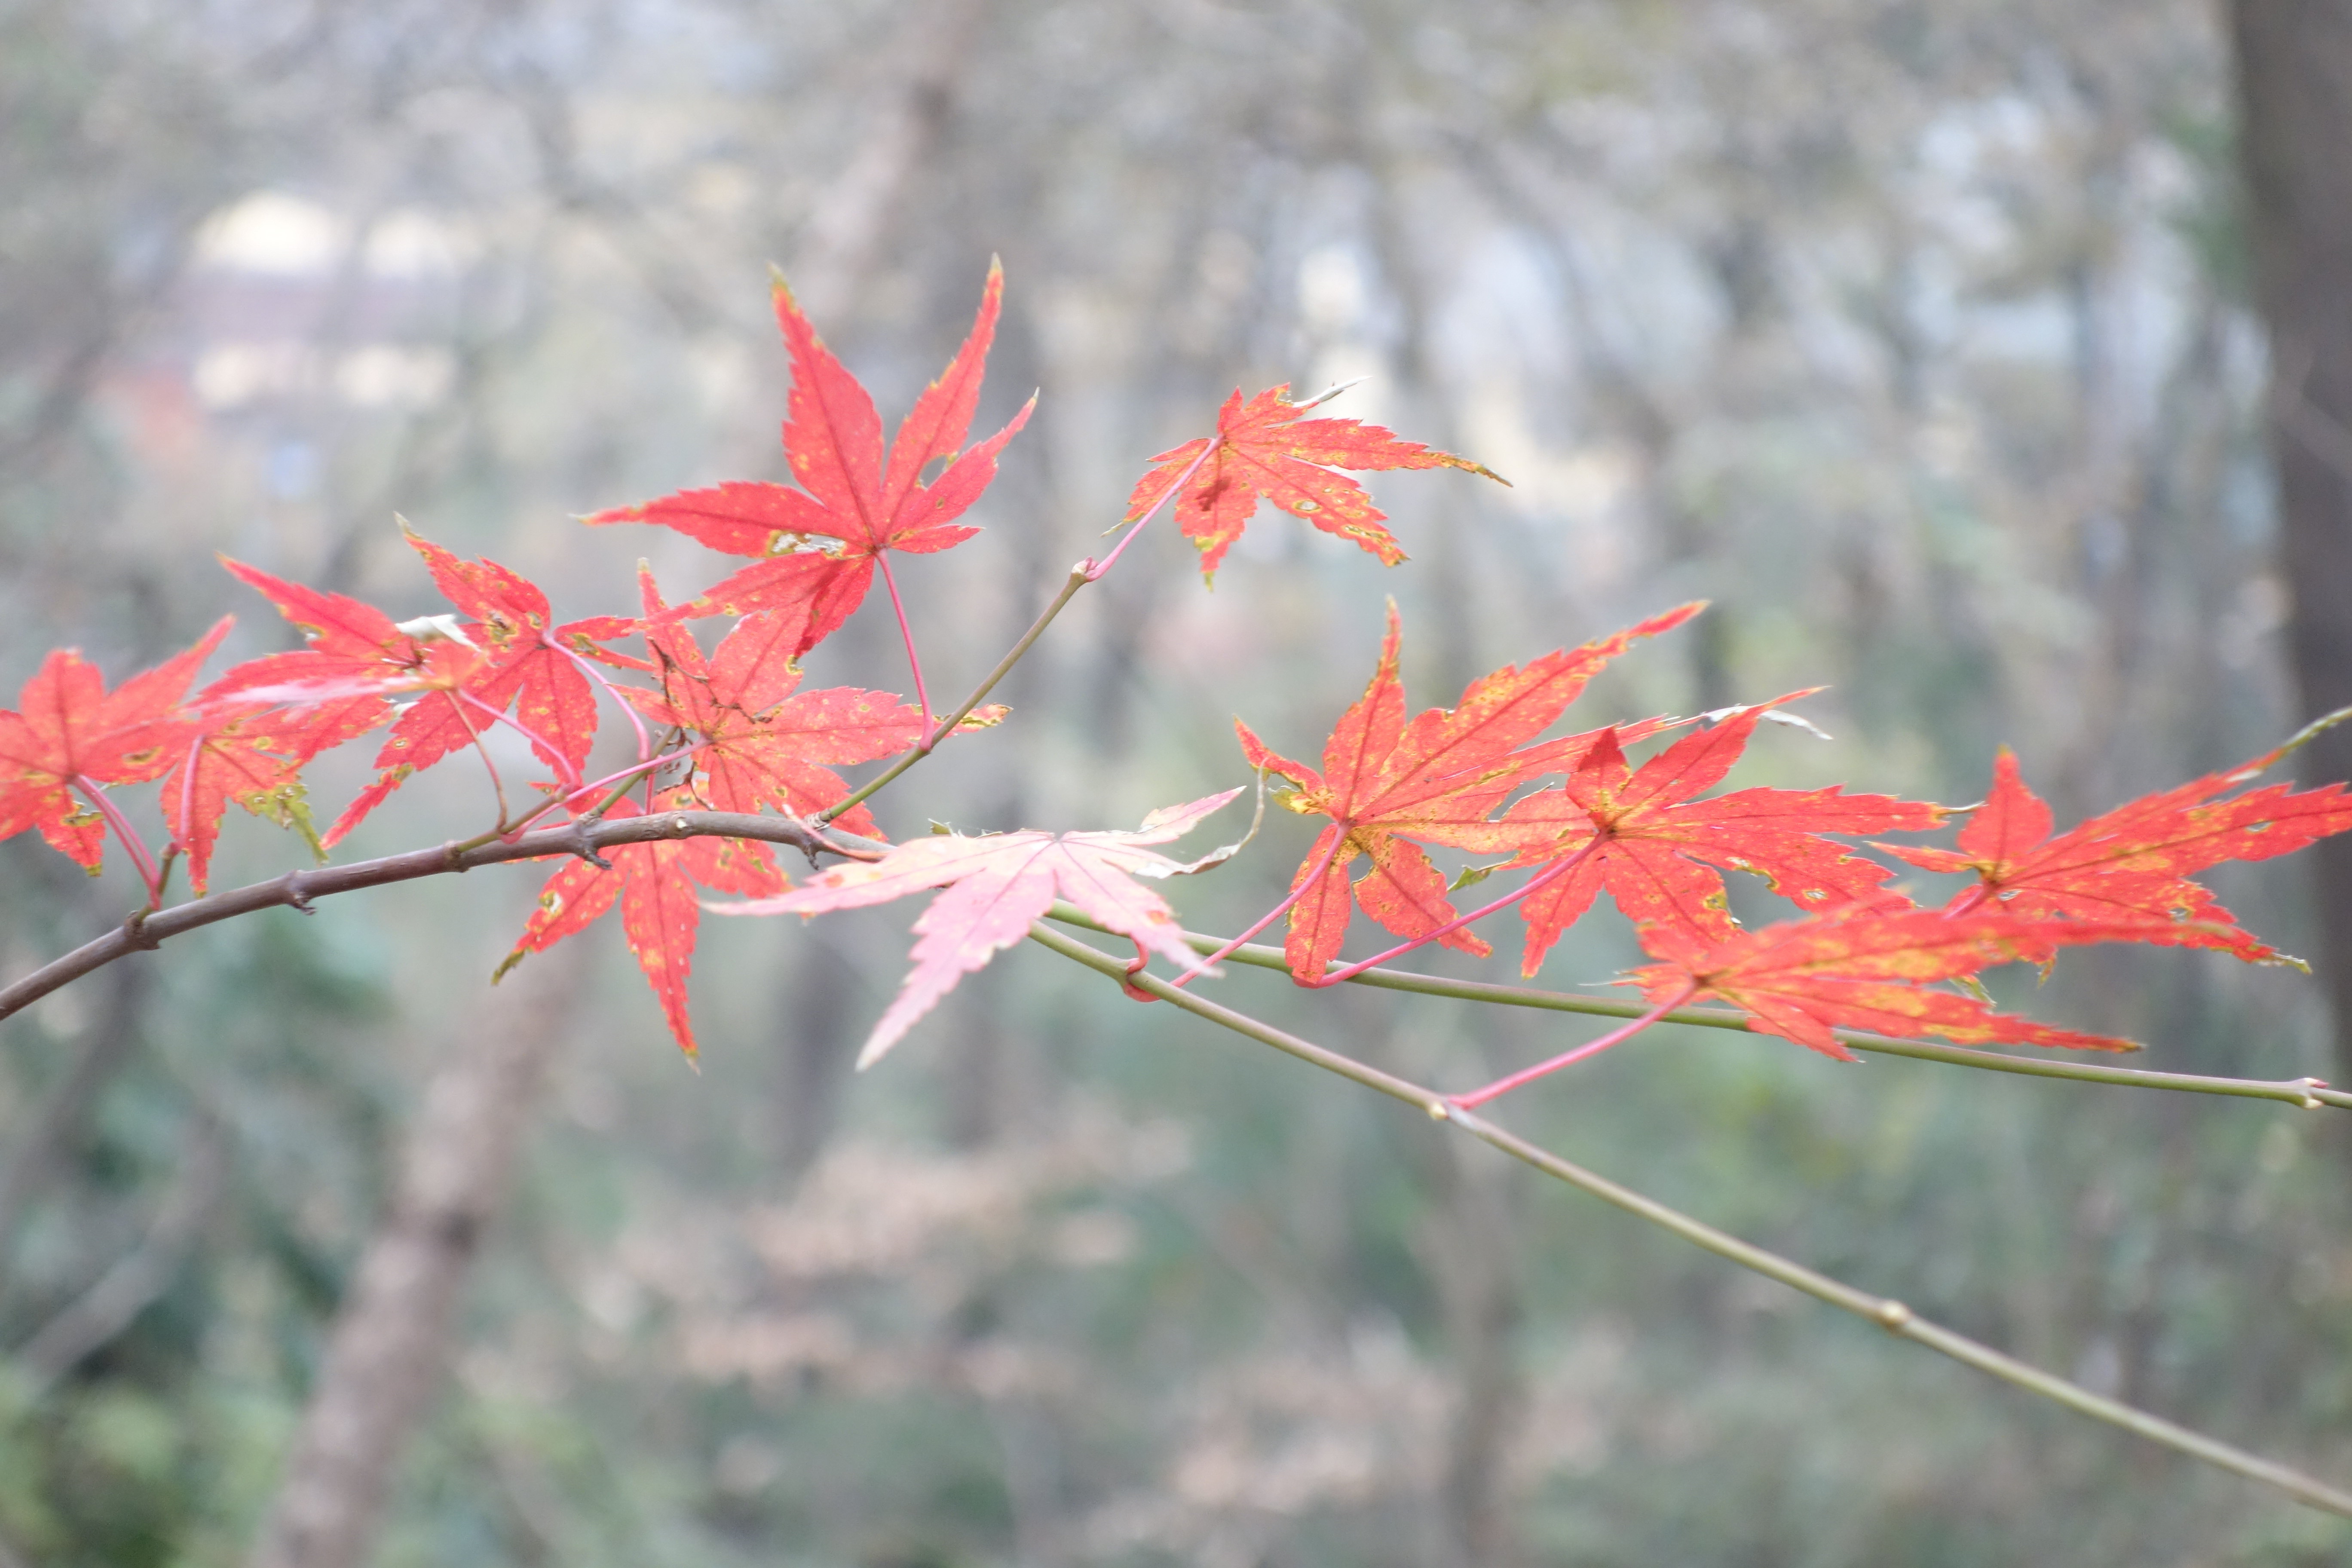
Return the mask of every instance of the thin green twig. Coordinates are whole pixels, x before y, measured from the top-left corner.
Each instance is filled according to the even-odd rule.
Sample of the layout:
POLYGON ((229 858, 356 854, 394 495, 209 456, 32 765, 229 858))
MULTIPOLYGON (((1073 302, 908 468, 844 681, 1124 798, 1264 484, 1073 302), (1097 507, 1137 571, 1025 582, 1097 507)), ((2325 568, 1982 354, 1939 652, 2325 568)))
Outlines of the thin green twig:
POLYGON ((1149 973, 1129 975, 1123 962, 1038 922, 1032 922, 1032 940, 1120 984, 1130 984, 1211 1022, 1422 1110, 1533 1167, 1727 1259, 2019 1387, 2192 1458, 2277 1489, 2309 1506, 2352 1520, 2352 1494, 2258 1456, 2095 1393, 1927 1321, 1896 1300, 1876 1296, 1716 1228, 1588 1170, 1449 1103, 1440 1092, 1398 1078, 1182 990, 1149 973))
POLYGON ((1085 563, 1073 568, 1061 590, 1018 640, 958 709, 928 731, 925 740, 887 769, 810 820, 822 826, 869 798, 926 756, 984 700, 1033 646, 1081 587, 1090 581, 1085 563))
MULTIPOLYGON (((1075 564, 1059 593, 957 710, 935 726, 930 725, 927 699, 922 699, 919 666, 916 674, 919 700, 922 700, 926 731, 924 741, 885 771, 813 819, 820 827, 868 798, 919 763, 975 710, 1022 658, 1081 588, 1105 575, 1144 526, 1188 484, 1219 443, 1212 437, 1200 456, 1099 563, 1090 557, 1075 564)), ((914 658, 911 631, 907 634, 910 661, 914 658)), ((891 588, 894 609, 898 604, 894 584, 891 588)), ((887 580, 888 566, 885 559, 881 565, 887 580)), ((907 626, 901 611, 901 629, 907 626)))
MULTIPOLYGON (((1842 1044, 1860 1051, 2029 1077, 2270 1100, 2306 1109, 2352 1109, 2352 1095, 2312 1078, 2265 1080, 2119 1068, 2093 1062, 2023 1057, 1838 1029, 1834 1036, 1842 1044)), ((1375 968, 1350 978, 1350 984, 1453 999, 1612 1018, 1636 1018, 1645 1010, 1640 1003, 1375 968)), ((1746 1015, 1721 1009, 1686 1008, 1666 1013, 1660 1022, 1746 1032, 1746 1015)), ((1255 967, 1288 971, 1281 949, 1245 943, 1224 955, 1229 961, 1255 967)), ((1056 921, 1099 931, 1104 929, 1072 905, 1058 902, 1049 913, 1056 921)), ((1206 953, 1223 946, 1223 939, 1187 931, 1183 940, 1206 953)))

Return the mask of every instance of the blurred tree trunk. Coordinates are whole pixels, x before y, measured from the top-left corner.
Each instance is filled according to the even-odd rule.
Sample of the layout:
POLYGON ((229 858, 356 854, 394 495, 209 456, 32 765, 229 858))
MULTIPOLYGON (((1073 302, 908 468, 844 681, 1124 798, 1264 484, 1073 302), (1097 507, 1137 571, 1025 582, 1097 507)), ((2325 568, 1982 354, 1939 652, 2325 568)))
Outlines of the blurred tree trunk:
POLYGON ((497 1210, 556 1046, 571 1024, 589 973, 586 946, 572 943, 530 964, 484 1008, 480 1028, 451 1047, 431 1079, 407 1142, 394 1202, 362 1258, 336 1321, 283 1479, 251 1562, 258 1568, 352 1568, 367 1560, 397 1461, 444 1369, 454 1308, 484 1230, 497 1210))
POLYGON ((794 256, 790 276, 802 307, 818 321, 845 312, 860 289, 914 178, 936 153, 949 125, 957 86, 969 59, 984 8, 978 0, 936 0, 912 14, 894 46, 911 65, 865 132, 856 155, 828 184, 812 208, 807 230, 794 256))
MULTIPOLYGON (((2281 565, 2290 597, 2289 646, 2303 712, 2312 717, 2352 703, 2352 6, 2344 0, 2233 0, 2231 10, 2242 122, 2240 141, 2257 297, 2273 348, 2270 427, 2281 514, 2281 565)), ((2315 849, 2322 973, 2332 990, 2339 1077, 2352 1081, 2352 839, 2326 839, 2315 849)), ((2321 736, 2305 752, 2305 777, 2352 778, 2352 726, 2321 736)))
POLYGON ((1526 1314, 1524 1282, 1515 1239, 1519 1231, 1512 1195, 1519 1176, 1457 1140, 1446 1140, 1438 1157, 1438 1204, 1415 1242, 1441 1304, 1448 1355, 1456 1382, 1437 1491, 1438 1563, 1444 1568, 1501 1568, 1520 1559, 1507 1488, 1508 1459, 1526 1416, 1526 1376, 1519 1352, 1519 1331, 1526 1314))

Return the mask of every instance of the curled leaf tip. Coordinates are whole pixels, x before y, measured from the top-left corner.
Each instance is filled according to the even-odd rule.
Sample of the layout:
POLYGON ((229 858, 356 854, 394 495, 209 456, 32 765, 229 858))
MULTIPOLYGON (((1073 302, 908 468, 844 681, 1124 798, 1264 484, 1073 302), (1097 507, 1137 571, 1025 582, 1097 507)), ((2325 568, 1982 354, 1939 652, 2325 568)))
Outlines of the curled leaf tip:
POLYGON ((957 732, 971 732, 994 727, 1003 723, 1013 710, 1008 704, 992 703, 976 708, 957 722, 957 732))

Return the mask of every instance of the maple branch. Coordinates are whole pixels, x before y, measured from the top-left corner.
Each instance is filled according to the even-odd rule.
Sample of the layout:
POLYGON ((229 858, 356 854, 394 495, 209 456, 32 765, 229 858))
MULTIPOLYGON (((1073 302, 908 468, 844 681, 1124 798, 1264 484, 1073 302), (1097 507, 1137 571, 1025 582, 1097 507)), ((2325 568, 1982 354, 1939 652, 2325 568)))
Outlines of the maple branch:
POLYGON ((74 782, 99 812, 130 855, 148 891, 150 910, 159 907, 163 895, 163 882, 151 854, 135 829, 96 782, 82 774, 76 774, 74 782))
MULTIPOLYGON (((2120 1068, 2086 1061, 2031 1058, 1838 1029, 1832 1032, 1840 1044, 1859 1051, 2035 1078, 2276 1101, 2304 1109, 2352 1109, 2352 1095, 2315 1078, 2266 1080, 2120 1068)), ((1465 1001, 1605 1017, 1633 1018, 1646 1011, 1641 1005, 1561 992, 1375 968, 1352 977, 1349 984, 1465 1001)), ((1221 937, 1186 931, 1182 940, 1202 952, 1223 948, 1226 958, 1248 966, 1287 972, 1287 959, 1280 949, 1256 944, 1229 947, 1221 937)), ((1747 1015, 1731 1010, 1685 1008, 1664 1015, 1659 1022, 1748 1033, 1747 1015)), ((1056 901, 1048 918, 1089 930, 1115 935, 1073 905, 1056 901)))
POLYGON ((1416 950, 1520 900, 1565 876, 1580 865, 1604 842, 1604 836, 1597 832, 1585 847, 1573 855, 1549 867, 1517 889, 1479 909, 1459 916, 1431 931, 1320 977, 1297 982, 1310 988, 1321 988, 1347 981, 1377 965, 1416 950))
POLYGON ((572 793, 573 796, 593 790, 614 786, 593 806, 580 816, 591 819, 598 819, 625 795, 639 778, 657 772, 672 763, 691 759, 713 743, 706 741, 691 746, 649 757, 640 762, 584 784, 572 793))
POLYGON ((932 728, 931 714, 920 665, 910 626, 905 612, 886 551, 876 552, 875 559, 883 578, 908 656, 923 730, 929 736, 932 728))
POLYGON ((306 911, 319 898, 519 860, 566 855, 598 861, 603 850, 617 846, 711 837, 751 839, 795 847, 811 857, 825 852, 849 858, 877 858, 888 846, 851 834, 828 835, 820 825, 790 816, 711 811, 659 812, 610 820, 581 820, 521 835, 509 841, 433 846, 366 861, 290 871, 276 878, 140 915, 0 989, 0 1020, 108 963, 185 932, 269 908, 289 907, 306 911))
POLYGON ((1061 590, 959 708, 933 728, 928 728, 925 740, 873 779, 811 819, 821 826, 865 801, 919 762, 973 711, 1026 654, 1082 586, 1094 580, 1087 574, 1091 563, 1082 562, 1073 567, 1061 590))
POLYGON ((1686 985, 1647 1012, 1594 1039, 1541 1063, 1517 1071, 1466 1094, 1449 1097, 1449 1103, 1457 1110, 1471 1110, 1551 1073, 1597 1055, 1648 1028, 1691 1000, 1696 990, 1696 983, 1686 985))
POLYGON ((2311 1507, 2352 1519, 2352 1493, 2085 1388, 1921 1318, 1899 1300, 1874 1295, 1726 1232, 1574 1163, 1449 1102, 1445 1096, 1183 991, 1148 973, 1128 977, 1123 961, 1034 921, 1030 939, 1118 983, 1136 985, 1206 1020, 1414 1107, 1516 1159, 1720 1257, 2016 1386, 2183 1454, 2281 1490, 2311 1507))

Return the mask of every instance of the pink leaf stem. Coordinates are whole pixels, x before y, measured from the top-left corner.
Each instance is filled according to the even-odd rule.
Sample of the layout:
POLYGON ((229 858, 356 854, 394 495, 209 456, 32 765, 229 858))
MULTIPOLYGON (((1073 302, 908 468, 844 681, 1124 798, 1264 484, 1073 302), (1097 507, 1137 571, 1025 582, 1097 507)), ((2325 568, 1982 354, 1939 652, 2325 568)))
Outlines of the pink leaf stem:
POLYGON ((1696 984, 1687 985, 1647 1013, 1600 1037, 1559 1056, 1505 1077, 1465 1095, 1446 1097, 1448 1105, 1470 1110, 1528 1083, 1596 1055, 1636 1035, 1692 999, 1696 990, 1696 984))

